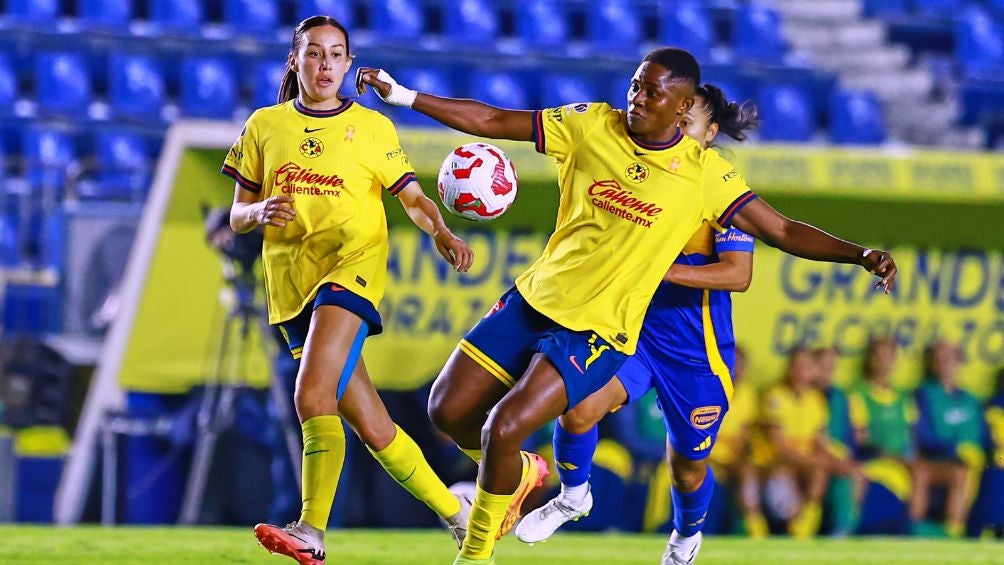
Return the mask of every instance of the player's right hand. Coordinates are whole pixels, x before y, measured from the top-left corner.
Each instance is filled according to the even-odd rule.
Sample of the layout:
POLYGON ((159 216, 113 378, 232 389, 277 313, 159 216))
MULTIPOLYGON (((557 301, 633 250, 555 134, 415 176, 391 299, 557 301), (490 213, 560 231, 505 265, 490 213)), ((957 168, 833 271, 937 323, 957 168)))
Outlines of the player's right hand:
POLYGON ((861 264, 871 273, 882 278, 879 282, 875 283, 875 288, 884 290, 887 294, 894 288, 897 271, 896 265, 890 253, 876 249, 861 259, 861 264))
POLYGON ((356 74, 356 86, 357 94, 362 95, 365 91, 365 85, 368 84, 373 87, 377 94, 383 101, 393 105, 411 107, 417 96, 417 92, 400 85, 385 70, 367 67, 359 67, 356 74))
POLYGON ((292 222, 296 216, 296 212, 292 205, 293 199, 287 196, 272 196, 258 203, 257 208, 251 216, 259 225, 279 227, 285 227, 288 222, 292 222))

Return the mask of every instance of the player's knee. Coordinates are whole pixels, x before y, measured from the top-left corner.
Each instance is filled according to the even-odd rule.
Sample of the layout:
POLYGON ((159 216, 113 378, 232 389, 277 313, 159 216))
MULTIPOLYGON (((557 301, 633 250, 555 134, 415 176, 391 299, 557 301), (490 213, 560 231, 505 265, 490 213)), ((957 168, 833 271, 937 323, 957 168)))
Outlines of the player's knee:
POLYGON ((565 414, 562 414, 559 418, 559 423, 564 430, 571 434, 580 435, 589 432, 595 424, 593 420, 592 415, 577 408, 565 414))
POLYGON ((294 392, 294 404, 296 411, 301 423, 316 416, 323 415, 338 415, 337 400, 332 397, 331 398, 306 389, 306 387, 297 386, 294 392))
POLYGON ((481 429, 481 439, 482 449, 487 452, 496 451, 509 451, 518 450, 524 439, 514 418, 498 417, 495 411, 481 429))
POLYGON ((683 492, 691 492, 700 488, 707 474, 707 467, 706 460, 700 460, 694 461, 681 456, 674 456, 671 461, 672 479, 674 487, 683 492))
POLYGON ((463 424, 459 411, 452 409, 452 406, 444 400, 442 396, 433 394, 429 398, 427 410, 430 419, 437 429, 454 438, 461 429, 463 424))

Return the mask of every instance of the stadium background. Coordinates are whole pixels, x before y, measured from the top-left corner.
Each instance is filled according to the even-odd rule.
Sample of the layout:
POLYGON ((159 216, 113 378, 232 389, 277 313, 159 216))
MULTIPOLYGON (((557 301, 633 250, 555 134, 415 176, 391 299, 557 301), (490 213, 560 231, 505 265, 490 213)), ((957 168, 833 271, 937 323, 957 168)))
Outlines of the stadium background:
MULTIPOLYGON (((0 463, 0 520, 41 522, 109 519, 101 457, 112 451, 119 457, 112 501, 115 522, 175 523, 195 435, 192 398, 211 375, 226 312, 222 261, 205 243, 203 207, 228 204, 233 186, 217 173, 226 148, 250 110, 272 100, 292 23, 314 12, 330 13, 347 23, 358 65, 385 66, 403 83, 427 91, 484 99, 502 106, 528 108, 605 99, 621 107, 625 81, 645 48, 664 43, 686 46, 700 58, 707 81, 722 85, 731 98, 755 100, 762 110, 763 128, 749 145, 728 147, 751 186, 781 211, 869 245, 893 249, 901 266, 898 291, 890 297, 874 296, 861 269, 807 263, 758 246, 751 290, 735 297, 736 334, 749 355, 748 379, 765 386, 781 377, 787 352, 793 345, 834 345, 839 349, 838 382, 848 386, 859 378, 863 346, 871 334, 893 334, 901 349, 894 382, 909 390, 921 380, 920 353, 936 334, 963 346, 962 386, 985 400, 991 393, 994 372, 1004 364, 1004 226, 1004 160, 998 155, 1004 90, 995 73, 1004 65, 1004 7, 995 1, 853 0, 753 2, 446 1, 408 2, 160 1, 7 1, 0 22, 0 142, 5 168, 0 219, 4 358, 2 410, 6 432, 0 463), (110 450, 99 439, 119 410, 137 429, 110 436, 110 450)), ((503 144, 522 178, 515 208, 489 226, 449 221, 472 243, 479 261, 466 276, 445 271, 394 202, 389 202, 392 284, 381 307, 388 333, 367 343, 366 360, 393 413, 430 450, 430 459, 447 478, 461 480, 471 469, 429 430, 422 408, 426 387, 459 337, 537 254, 552 226, 556 204, 553 165, 525 144, 503 144)), ((214 467, 214 486, 230 483, 231 491, 212 498, 200 522, 244 523, 267 518, 270 489, 249 488, 268 480, 269 452, 254 430, 267 416, 261 391, 242 395, 227 464, 214 467)), ((360 526, 433 526, 431 516, 389 483, 357 446, 338 500, 340 524, 360 526), (360 501, 373 508, 398 507, 393 513, 352 509, 360 501)), ((607 516, 582 527, 658 528, 667 509, 646 507, 653 470, 612 439, 599 456, 634 507, 621 522, 607 516)), ((432 192, 441 157, 470 138, 438 128, 415 112, 391 109, 367 94, 360 102, 391 115, 426 190, 432 192)), ((270 374, 269 337, 252 343, 237 379, 261 390, 270 374)))

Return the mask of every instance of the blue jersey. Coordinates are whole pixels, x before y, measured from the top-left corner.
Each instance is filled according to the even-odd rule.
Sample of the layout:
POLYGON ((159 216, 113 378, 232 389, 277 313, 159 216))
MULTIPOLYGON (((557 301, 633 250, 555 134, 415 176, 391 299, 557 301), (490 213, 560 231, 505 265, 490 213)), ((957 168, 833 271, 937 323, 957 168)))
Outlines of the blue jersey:
MULTIPOLYGON (((691 288, 669 283, 662 283, 653 298, 645 317, 640 343, 650 351, 658 351, 680 363, 708 370, 718 375, 723 367, 731 373, 735 358, 735 340, 732 323, 730 291, 691 288)), ((718 254, 725 252, 753 252, 755 238, 733 227, 722 233, 715 232, 706 222, 689 241, 674 263, 697 266, 718 262, 718 254)))

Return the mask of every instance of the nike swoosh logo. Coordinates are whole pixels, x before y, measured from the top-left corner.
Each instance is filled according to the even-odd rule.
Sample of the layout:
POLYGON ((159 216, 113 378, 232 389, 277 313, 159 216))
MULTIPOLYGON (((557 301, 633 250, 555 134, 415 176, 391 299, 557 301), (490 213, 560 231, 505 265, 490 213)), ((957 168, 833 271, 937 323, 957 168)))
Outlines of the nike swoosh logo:
POLYGON ((325 129, 325 128, 321 127, 323 128, 310 129, 306 127, 303 129, 304 133, 311 133, 319 131, 325 129))
POLYGON ((584 374, 584 370, 580 367, 576 360, 574 354, 573 356, 569 356, 569 360, 575 367, 580 373, 584 374))
POLYGON ((319 453, 327 452, 330 450, 324 449, 322 450, 317 450, 309 452, 304 453, 305 456, 307 456, 319 453))
POLYGON ((646 153, 642 153, 635 149, 634 151, 634 155, 637 156, 645 156, 648 154, 646 153))

